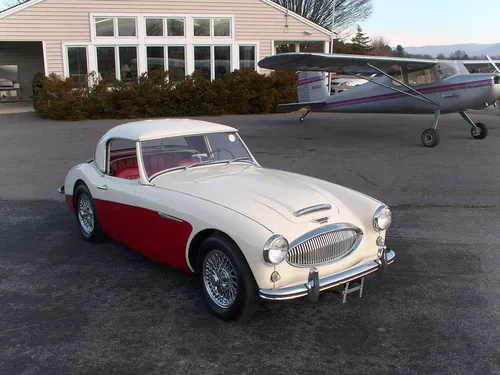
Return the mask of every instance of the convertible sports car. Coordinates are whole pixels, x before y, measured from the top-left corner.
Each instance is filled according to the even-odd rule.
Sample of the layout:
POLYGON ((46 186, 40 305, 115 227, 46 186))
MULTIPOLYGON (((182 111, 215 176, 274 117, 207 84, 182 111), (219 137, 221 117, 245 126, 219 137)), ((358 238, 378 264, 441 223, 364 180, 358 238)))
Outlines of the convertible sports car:
POLYGON ((394 261, 395 253, 385 246, 386 231, 393 221, 390 208, 376 200, 353 190, 308 176, 265 168, 259 165, 235 128, 209 122, 183 119, 163 119, 132 122, 114 127, 99 140, 92 159, 72 167, 59 191, 76 217, 82 236, 89 241, 96 242, 109 237, 162 264, 197 274, 200 280, 206 304, 211 312, 222 319, 245 319, 254 313, 261 300, 288 300, 302 297, 317 300, 321 292, 335 288, 345 296, 354 291, 362 292, 364 276, 377 274, 394 261))

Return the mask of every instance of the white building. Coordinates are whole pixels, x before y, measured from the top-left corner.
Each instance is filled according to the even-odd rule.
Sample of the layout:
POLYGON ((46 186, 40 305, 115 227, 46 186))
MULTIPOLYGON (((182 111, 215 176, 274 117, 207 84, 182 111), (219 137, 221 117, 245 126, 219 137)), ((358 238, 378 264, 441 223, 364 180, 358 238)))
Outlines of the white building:
POLYGON ((23 100, 29 99, 32 94, 31 80, 37 71, 47 75, 52 72, 65 77, 71 76, 76 78, 94 71, 102 76, 110 74, 121 80, 134 80, 139 75, 152 69, 174 69, 182 75, 201 69, 207 78, 214 79, 237 69, 250 66, 261 72, 256 63, 265 56, 286 51, 301 51, 328 52, 330 31, 268 0, 210 0, 31 0, 25 3, 0 13, 0 86, 11 83, 20 87, 20 95, 23 100))

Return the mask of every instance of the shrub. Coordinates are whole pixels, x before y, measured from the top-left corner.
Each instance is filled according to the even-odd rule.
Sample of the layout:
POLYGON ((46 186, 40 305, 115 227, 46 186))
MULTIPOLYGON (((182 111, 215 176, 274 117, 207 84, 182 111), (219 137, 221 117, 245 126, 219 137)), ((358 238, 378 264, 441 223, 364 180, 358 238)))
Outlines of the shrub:
POLYGON ((236 70, 228 75, 213 81, 208 80, 198 71, 178 81, 168 80, 172 73, 155 71, 141 75, 136 82, 119 82, 113 77, 107 77, 103 80, 97 80, 94 72, 86 79, 93 84, 82 84, 70 78, 64 79, 54 74, 49 75, 43 81, 35 96, 34 108, 40 116, 56 120, 73 120, 110 118, 121 119, 236 114, 262 114, 275 112, 277 104, 297 102, 296 90, 297 76, 296 72, 287 72, 277 71, 267 75, 260 74, 252 69, 236 70))

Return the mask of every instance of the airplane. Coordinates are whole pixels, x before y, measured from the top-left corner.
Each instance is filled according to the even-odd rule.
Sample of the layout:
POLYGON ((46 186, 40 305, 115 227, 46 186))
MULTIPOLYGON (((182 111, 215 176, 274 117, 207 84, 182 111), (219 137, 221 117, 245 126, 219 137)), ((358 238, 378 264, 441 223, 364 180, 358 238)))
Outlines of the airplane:
POLYGON ((447 60, 322 53, 284 53, 266 57, 258 62, 259 67, 271 70, 288 70, 299 71, 297 88, 298 102, 278 105, 277 112, 291 112, 303 109, 307 111, 299 118, 302 123, 310 111, 319 112, 367 113, 434 114, 432 127, 425 129, 421 136, 422 143, 427 147, 434 147, 441 141, 437 128, 440 115, 448 113, 459 113, 471 127, 471 136, 476 139, 485 139, 489 132, 485 124, 473 122, 466 111, 472 109, 479 110, 496 103, 500 98, 500 71, 493 60, 481 61, 475 63, 490 63, 498 73, 470 73, 461 60, 447 60), (334 72, 338 74, 357 76, 369 81, 334 95, 329 95, 322 72, 334 72), (369 76, 377 73, 376 77, 369 76))

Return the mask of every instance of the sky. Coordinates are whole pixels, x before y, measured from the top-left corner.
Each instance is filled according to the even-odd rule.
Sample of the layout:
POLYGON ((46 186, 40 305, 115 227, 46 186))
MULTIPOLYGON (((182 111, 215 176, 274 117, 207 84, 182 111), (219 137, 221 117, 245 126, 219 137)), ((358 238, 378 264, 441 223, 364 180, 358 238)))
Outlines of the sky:
POLYGON ((383 36, 390 46, 395 46, 400 44, 404 47, 415 46, 471 43, 500 43, 499 17, 500 13, 500 0, 482 0, 478 1, 456 0, 372 0, 373 10, 371 17, 367 21, 358 23, 371 38, 378 36, 383 36))

